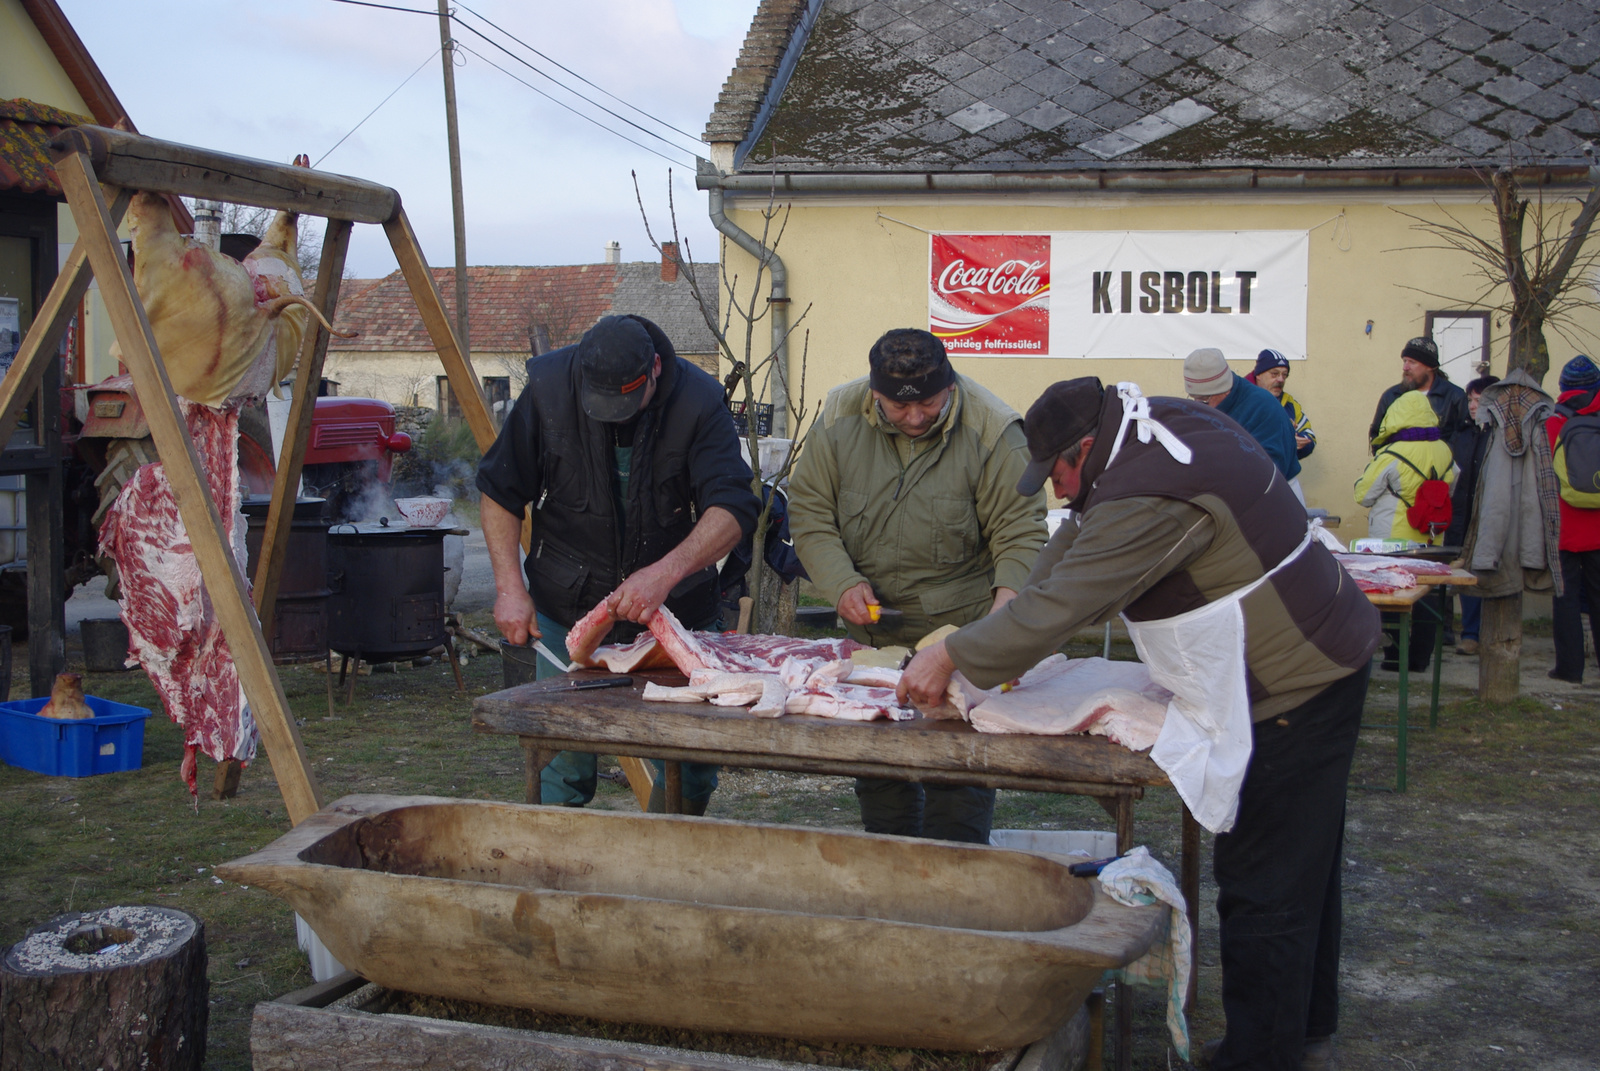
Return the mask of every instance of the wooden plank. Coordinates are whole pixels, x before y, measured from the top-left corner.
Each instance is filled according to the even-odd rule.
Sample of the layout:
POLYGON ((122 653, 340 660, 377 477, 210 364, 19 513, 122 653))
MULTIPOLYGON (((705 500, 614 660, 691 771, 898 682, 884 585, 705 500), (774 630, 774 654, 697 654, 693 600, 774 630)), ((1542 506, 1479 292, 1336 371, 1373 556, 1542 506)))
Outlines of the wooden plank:
POLYGON ((497 433, 479 382, 456 337, 440 293, 404 211, 400 208, 395 218, 384 223, 384 228, 430 337, 445 369, 452 391, 460 404, 480 450, 487 451, 493 443, 497 433))
POLYGON ((1412 588, 1383 593, 1375 592, 1366 593, 1369 600, 1373 605, 1382 609, 1409 611, 1412 606, 1426 596, 1430 589, 1422 585, 1412 588))
POLYGON ((346 176, 228 154, 92 125, 64 129, 50 144, 51 157, 57 161, 83 152, 102 181, 135 190, 206 198, 366 223, 385 223, 400 210, 400 195, 389 187, 346 176))
POLYGON ((157 345, 87 157, 77 153, 58 160, 56 166, 127 364, 220 624, 227 639, 292 822, 299 823, 321 807, 318 789, 236 562, 158 352, 157 345))
POLYGON ((995 774, 1097 784, 1166 785, 1166 778, 1150 759, 1097 736, 1053 737, 978 733, 964 722, 920 719, 906 722, 848 722, 797 715, 759 719, 740 709, 705 707, 690 713, 665 703, 645 703, 641 687, 569 692, 541 692, 537 682, 485 695, 474 702, 473 727, 478 731, 584 742, 588 750, 627 749, 631 743, 661 755, 668 747, 695 752, 912 767, 935 774, 995 774))
MULTIPOLYGON (((285 438, 276 469, 271 502, 259 553, 254 588, 255 606, 265 637, 271 637, 278 591, 291 530, 295 502, 311 428, 316 399, 330 337, 315 317, 309 317, 298 365, 295 386, 285 438)), ((353 224, 346 220, 329 220, 312 301, 330 324, 334 319, 353 224)))
MULTIPOLYGON (((49 361, 55 356, 60 342, 93 278, 82 240, 75 244, 33 322, 0 386, 0 443, 9 443, 21 410, 33 397, 49 361)), ((113 229, 121 220, 131 199, 131 191, 107 187, 104 193, 113 199, 109 211, 113 229)))

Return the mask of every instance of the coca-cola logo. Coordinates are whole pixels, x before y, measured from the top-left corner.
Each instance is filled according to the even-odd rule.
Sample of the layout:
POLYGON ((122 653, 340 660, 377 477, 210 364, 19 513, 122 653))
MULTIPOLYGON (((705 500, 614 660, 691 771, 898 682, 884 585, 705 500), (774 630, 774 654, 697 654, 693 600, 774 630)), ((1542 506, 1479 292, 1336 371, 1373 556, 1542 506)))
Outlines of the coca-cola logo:
POLYGON ((930 331, 943 340, 948 350, 958 354, 1023 356, 1044 354, 1048 352, 1051 239, 1049 235, 969 235, 935 234, 930 237, 930 280, 929 303, 930 331))
POLYGON ((1047 267, 1047 260, 1030 261, 1008 260, 995 267, 968 265, 964 259, 958 258, 945 266, 937 281, 938 291, 944 294, 977 293, 1032 296, 1045 284, 1038 272, 1047 267))

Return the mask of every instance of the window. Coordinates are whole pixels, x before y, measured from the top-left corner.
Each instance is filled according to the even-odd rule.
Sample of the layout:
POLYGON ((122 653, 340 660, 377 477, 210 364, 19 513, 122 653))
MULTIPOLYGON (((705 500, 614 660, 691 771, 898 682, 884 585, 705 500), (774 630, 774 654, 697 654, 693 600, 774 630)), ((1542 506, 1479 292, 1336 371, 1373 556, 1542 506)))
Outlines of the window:
POLYGON ((1425 331, 1435 342, 1439 349, 1441 369, 1456 386, 1461 386, 1487 372, 1490 356, 1489 341, 1490 313, 1481 311, 1439 311, 1427 313, 1425 331))
POLYGON ((447 421, 455 421, 461 419, 463 415, 459 403, 450 387, 448 376, 442 375, 436 377, 436 384, 437 398, 436 411, 441 418, 447 421))

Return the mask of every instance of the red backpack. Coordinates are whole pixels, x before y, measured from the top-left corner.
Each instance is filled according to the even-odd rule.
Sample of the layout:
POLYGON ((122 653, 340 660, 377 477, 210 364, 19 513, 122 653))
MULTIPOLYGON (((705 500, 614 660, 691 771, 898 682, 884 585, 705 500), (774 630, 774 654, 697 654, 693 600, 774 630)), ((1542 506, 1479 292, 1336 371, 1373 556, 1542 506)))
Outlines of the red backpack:
POLYGON ((1428 535, 1430 542, 1445 531, 1451 523, 1453 513, 1450 486, 1431 468, 1426 474, 1416 465, 1402 455, 1390 450, 1382 451, 1395 457, 1424 479, 1411 503, 1407 503, 1406 519, 1412 528, 1428 535))

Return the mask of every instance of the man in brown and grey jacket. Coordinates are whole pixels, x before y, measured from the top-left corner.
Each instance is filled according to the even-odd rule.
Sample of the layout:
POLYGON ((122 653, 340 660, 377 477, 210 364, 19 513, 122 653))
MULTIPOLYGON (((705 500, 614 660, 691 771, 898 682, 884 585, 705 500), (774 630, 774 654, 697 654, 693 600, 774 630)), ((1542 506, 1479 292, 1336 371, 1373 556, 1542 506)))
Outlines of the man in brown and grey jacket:
POLYGON ((1160 643, 1139 644, 1153 675, 1178 693, 1167 717, 1185 700, 1221 723, 1231 703, 1251 727, 1251 744, 1234 815, 1222 824, 1214 849, 1227 1032, 1211 1066, 1218 1068, 1310 1068, 1328 1066, 1337 1018, 1337 970, 1341 912, 1340 869, 1346 785, 1379 629, 1378 614, 1322 545, 1307 538, 1306 513, 1259 445, 1226 415, 1194 402, 1102 388, 1097 378, 1056 383, 1029 409, 1024 426, 1032 462, 1017 490, 1031 494, 1048 478, 1079 519, 1060 528, 1041 553, 1024 589, 1009 604, 920 653, 903 675, 902 696, 933 706, 957 667, 978 687, 994 687, 1030 669, 1081 629, 1122 612, 1138 643, 1145 629, 1160 643), (1192 655, 1232 622, 1240 624, 1229 665, 1197 666, 1192 655))

